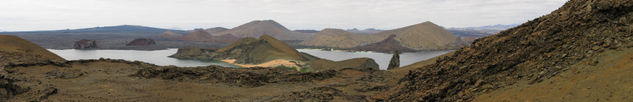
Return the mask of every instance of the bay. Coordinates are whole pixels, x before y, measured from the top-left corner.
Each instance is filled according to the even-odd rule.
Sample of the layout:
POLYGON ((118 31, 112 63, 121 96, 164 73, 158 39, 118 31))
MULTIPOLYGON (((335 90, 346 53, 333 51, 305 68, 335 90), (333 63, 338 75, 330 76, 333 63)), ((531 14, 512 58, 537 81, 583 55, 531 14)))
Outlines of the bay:
MULTIPOLYGON (((50 51, 68 60, 93 59, 105 58, 114 59, 121 59, 131 61, 140 61, 154 64, 163 66, 167 66, 172 65, 182 67, 192 67, 201 66, 216 65, 228 67, 236 67, 232 65, 227 63, 216 61, 187 60, 183 59, 179 59, 167 57, 177 52, 177 49, 157 50, 145 51, 147 50, 86 50, 66 49, 62 50, 52 49, 47 49, 50 51)), ((393 54, 370 52, 356 52, 336 51, 332 51, 316 49, 298 49, 298 51, 303 52, 322 58, 335 61, 340 61, 355 58, 362 58, 364 57, 374 59, 381 69, 386 69, 393 54)), ((428 59, 447 53, 452 51, 421 51, 423 52, 404 53, 400 54, 400 60, 401 66, 405 66, 417 62, 428 59)))

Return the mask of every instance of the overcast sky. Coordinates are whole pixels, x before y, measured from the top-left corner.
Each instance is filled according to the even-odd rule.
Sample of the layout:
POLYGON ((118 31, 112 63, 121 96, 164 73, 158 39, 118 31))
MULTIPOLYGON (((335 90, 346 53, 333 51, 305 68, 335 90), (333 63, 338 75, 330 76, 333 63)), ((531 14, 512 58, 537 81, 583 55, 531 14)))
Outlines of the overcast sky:
POLYGON ((0 5, 0 30, 9 31, 69 29, 102 26, 122 25, 124 24, 168 28, 190 29, 197 28, 224 27, 231 28, 253 20, 263 20, 272 19, 291 29, 314 29, 319 30, 325 28, 368 28, 391 29, 419 23, 426 21, 431 21, 439 25, 447 27, 459 27, 480 26, 498 24, 511 24, 522 23, 549 13, 564 4, 568 0, 1 0, 0 5))

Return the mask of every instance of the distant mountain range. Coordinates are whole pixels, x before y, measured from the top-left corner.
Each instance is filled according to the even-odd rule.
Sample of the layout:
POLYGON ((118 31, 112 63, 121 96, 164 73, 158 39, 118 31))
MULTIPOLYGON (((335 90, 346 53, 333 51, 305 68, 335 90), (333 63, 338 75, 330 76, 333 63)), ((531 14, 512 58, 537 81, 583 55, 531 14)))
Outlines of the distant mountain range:
POLYGON ((381 30, 373 28, 369 28, 361 30, 360 30, 356 28, 352 28, 354 29, 350 29, 346 30, 346 31, 358 34, 375 34, 381 32, 386 30, 381 30))
POLYGON ((162 49, 191 45, 202 46, 211 46, 211 44, 206 44, 190 43, 178 41, 166 41, 167 39, 158 35, 167 32, 171 32, 175 34, 183 34, 187 31, 179 30, 175 30, 142 26, 132 25, 120 25, 118 26, 112 26, 98 27, 75 29, 56 30, 36 31, 3 32, 0 32, 0 35, 16 35, 20 37, 35 43, 45 48, 60 49, 69 49, 73 48, 74 42, 84 39, 93 40, 97 41, 100 49, 137 49, 137 47, 128 47, 124 45, 137 38, 148 38, 153 39, 157 42, 157 46, 151 46, 140 48, 141 49, 162 49))
POLYGON ((317 33, 320 31, 316 30, 293 30, 296 32, 309 33, 317 33))
MULTIPOLYGON (((392 30, 383 31, 378 33, 372 34, 356 34, 348 31, 337 29, 325 29, 314 36, 310 39, 303 42, 302 44, 307 46, 326 47, 330 47, 348 49, 364 45, 375 43, 386 40, 391 34, 396 36, 392 38, 399 42, 403 46, 411 49, 418 50, 434 50, 451 49, 459 47, 463 42, 456 36, 447 31, 443 28, 431 22, 425 22, 409 26, 392 30)), ((374 44, 377 45, 389 45, 387 44, 374 44)), ((380 48, 375 46, 371 48, 380 48)), ((382 52, 388 52, 387 50, 382 52)))
POLYGON ((456 29, 466 29, 481 30, 504 30, 515 27, 521 25, 519 24, 498 24, 494 25, 481 26, 475 27, 471 27, 455 28, 456 29))
POLYGON ((495 25, 484 26, 474 27, 470 27, 456 28, 452 28, 446 29, 450 32, 458 36, 464 41, 471 42, 479 38, 488 36, 496 34, 504 30, 518 26, 520 24, 510 24, 506 25, 502 24, 499 24, 495 25))
POLYGON ((209 29, 198 29, 190 31, 186 34, 181 37, 177 38, 180 40, 195 41, 202 42, 206 42, 225 43, 231 43, 235 41, 239 40, 239 38, 235 36, 230 34, 218 35, 213 35, 211 34, 215 33, 227 30, 228 29, 216 28, 213 28, 209 29))
POLYGON ((289 30, 281 24, 272 20, 255 20, 230 29, 229 28, 217 27, 205 29, 198 29, 189 31, 168 29, 133 25, 110 26, 75 29, 36 31, 4 32, 0 32, 3 35, 16 35, 47 48, 61 49, 72 48, 73 42, 83 39, 96 40, 102 47, 109 48, 119 48, 120 43, 126 43, 136 38, 150 38, 156 40, 158 46, 162 47, 180 47, 190 45, 209 45, 206 43, 221 44, 228 44, 240 38, 251 37, 258 37, 264 35, 269 35, 284 42, 297 43, 301 42, 302 45, 317 47, 352 48, 379 42, 382 41, 391 41, 388 43, 376 45, 396 44, 392 41, 387 39, 390 35, 396 35, 393 39, 397 41, 404 47, 417 50, 425 50, 448 49, 454 48, 463 41, 469 42, 481 37, 489 36, 509 27, 517 25, 496 25, 476 27, 452 28, 446 29, 430 22, 426 22, 410 26, 392 30, 383 30, 371 28, 361 30, 356 28, 344 30, 340 29, 325 29, 321 31, 311 30, 289 30), (163 46, 163 42, 170 42, 167 46, 163 46), (191 43, 181 43, 183 42, 193 42, 191 43))
POLYGON ((183 33, 186 31, 179 30, 175 30, 159 28, 150 27, 134 25, 121 25, 117 26, 106 26, 102 27, 84 28, 76 29, 56 30, 35 31, 28 31, 8 32, 3 32, 1 33, 20 34, 71 34, 75 33, 86 34, 102 34, 107 33, 111 34, 116 33, 129 33, 142 34, 157 35, 162 33, 168 31, 179 33, 183 33))
POLYGON ((474 27, 470 27, 456 28, 452 28, 446 29, 450 32, 456 35, 461 36, 468 36, 479 37, 483 37, 495 34, 500 32, 501 31, 518 26, 520 24, 506 24, 508 25, 500 24, 496 24, 498 25, 493 25, 474 27))

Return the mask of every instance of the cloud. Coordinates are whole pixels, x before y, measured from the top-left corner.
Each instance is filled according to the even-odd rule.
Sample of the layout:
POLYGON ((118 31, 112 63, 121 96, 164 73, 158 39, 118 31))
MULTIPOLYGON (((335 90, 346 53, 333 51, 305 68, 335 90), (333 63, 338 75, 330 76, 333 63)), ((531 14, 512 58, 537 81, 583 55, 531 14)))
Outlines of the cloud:
POLYGON ((0 27, 4 30, 37 30, 60 29, 128 24, 170 28, 182 28, 189 29, 214 27, 218 26, 227 27, 234 27, 252 20, 273 19, 292 29, 352 28, 372 28, 391 29, 423 22, 430 21, 443 26, 450 27, 480 26, 484 25, 521 23, 549 13, 562 5, 567 0, 4 0, 0 5, 0 27))

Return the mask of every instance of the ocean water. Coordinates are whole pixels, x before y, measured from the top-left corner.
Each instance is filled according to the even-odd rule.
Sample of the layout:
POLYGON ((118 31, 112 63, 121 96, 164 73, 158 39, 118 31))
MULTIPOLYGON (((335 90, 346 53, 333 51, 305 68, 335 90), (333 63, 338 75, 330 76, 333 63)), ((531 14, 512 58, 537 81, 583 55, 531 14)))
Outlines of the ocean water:
POLYGON ((147 51, 143 50, 83 50, 67 49, 63 50, 47 49, 50 51, 68 60, 91 59, 107 58, 114 59, 121 59, 131 61, 141 61, 158 65, 165 66, 172 65, 182 67, 193 67, 200 66, 217 65, 229 67, 233 67, 230 64, 217 61, 212 61, 190 60, 179 59, 168 57, 169 56, 176 53, 178 49, 156 50, 147 51))
MULTIPOLYGON (((148 51, 142 50, 83 50, 67 49, 63 50, 49 49, 48 50, 68 60, 91 59, 107 58, 114 59, 121 59, 131 61, 141 61, 158 65, 166 66, 171 65, 182 67, 191 67, 200 66, 217 65, 229 67, 235 67, 229 64, 217 61, 186 60, 182 59, 171 58, 167 56, 177 53, 177 49, 157 50, 148 51)), ((335 61, 340 61, 348 59, 365 57, 374 59, 379 65, 381 69, 386 69, 393 54, 380 53, 372 52, 356 52, 334 51, 330 51, 315 49, 298 49, 298 51, 307 53, 318 57, 335 61)), ((401 66, 405 66, 417 62, 431 58, 450 52, 451 51, 422 51, 424 52, 404 53, 400 54, 401 66)))
MULTIPOLYGON (((376 61, 376 62, 380 67, 380 69, 387 69, 389 63, 393 54, 382 53, 372 52, 354 52, 338 51, 334 50, 334 51, 315 49, 298 49, 298 51, 307 53, 318 57, 335 61, 340 61, 348 59, 365 57, 370 58, 376 61)), ((425 60, 438 56, 451 52, 452 51, 420 51, 422 52, 403 53, 399 55, 400 57, 400 64, 401 66, 405 66, 417 62, 425 60)))

